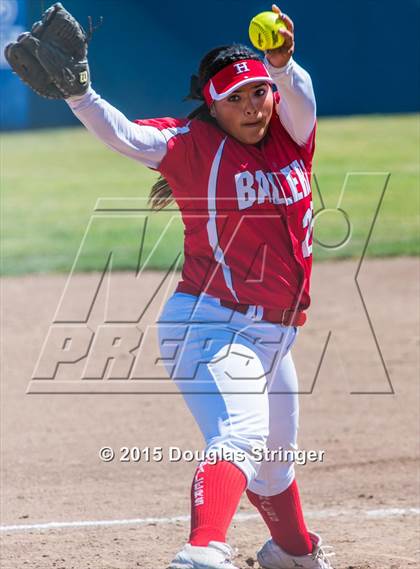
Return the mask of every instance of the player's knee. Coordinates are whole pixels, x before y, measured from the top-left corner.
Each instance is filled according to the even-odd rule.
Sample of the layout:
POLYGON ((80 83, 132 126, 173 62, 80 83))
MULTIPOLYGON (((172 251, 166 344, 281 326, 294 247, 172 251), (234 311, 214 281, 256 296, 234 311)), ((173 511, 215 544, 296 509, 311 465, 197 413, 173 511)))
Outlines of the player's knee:
POLYGON ((207 452, 217 456, 221 459, 231 461, 243 471, 249 483, 257 476, 260 465, 259 456, 264 453, 267 448, 268 428, 262 429, 256 432, 231 433, 227 436, 217 437, 208 443, 207 452))

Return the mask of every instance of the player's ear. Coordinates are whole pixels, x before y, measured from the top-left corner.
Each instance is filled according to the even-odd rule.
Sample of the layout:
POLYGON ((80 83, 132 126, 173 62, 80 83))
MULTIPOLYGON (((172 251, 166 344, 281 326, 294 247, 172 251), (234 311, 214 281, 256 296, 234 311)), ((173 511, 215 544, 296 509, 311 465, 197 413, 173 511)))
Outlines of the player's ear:
POLYGON ((216 116, 216 112, 214 103, 214 101, 210 107, 209 112, 210 110, 210 114, 214 119, 216 116))

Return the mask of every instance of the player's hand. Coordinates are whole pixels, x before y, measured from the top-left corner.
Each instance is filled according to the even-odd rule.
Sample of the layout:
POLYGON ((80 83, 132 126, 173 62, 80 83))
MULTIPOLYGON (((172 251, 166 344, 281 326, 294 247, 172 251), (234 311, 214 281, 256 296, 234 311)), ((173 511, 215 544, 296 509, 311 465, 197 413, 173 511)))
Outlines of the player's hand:
POLYGON ((266 54, 269 63, 275 67, 282 67, 287 64, 293 55, 295 46, 294 37, 294 25, 290 17, 283 13, 277 5, 273 4, 272 7, 272 11, 278 14, 280 19, 283 21, 287 29, 280 28, 278 33, 283 36, 285 40, 282 46, 276 49, 267 51, 266 54))

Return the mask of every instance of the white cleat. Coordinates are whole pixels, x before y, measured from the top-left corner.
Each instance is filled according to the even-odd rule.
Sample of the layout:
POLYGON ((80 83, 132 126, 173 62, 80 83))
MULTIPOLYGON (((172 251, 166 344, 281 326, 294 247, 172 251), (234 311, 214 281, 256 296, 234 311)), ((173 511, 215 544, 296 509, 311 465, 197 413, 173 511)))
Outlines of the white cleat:
POLYGON ((309 532, 310 537, 314 545, 314 549, 312 553, 304 556, 295 556, 288 554, 284 551, 271 539, 257 552, 257 559, 262 569, 333 569, 333 568, 328 558, 336 554, 331 552, 327 554, 326 549, 330 549, 329 545, 322 547, 322 540, 316 533, 309 532))
POLYGON ((212 541, 206 546, 193 546, 187 543, 174 559, 167 569, 239 569, 231 563, 234 556, 234 551, 227 543, 212 541))

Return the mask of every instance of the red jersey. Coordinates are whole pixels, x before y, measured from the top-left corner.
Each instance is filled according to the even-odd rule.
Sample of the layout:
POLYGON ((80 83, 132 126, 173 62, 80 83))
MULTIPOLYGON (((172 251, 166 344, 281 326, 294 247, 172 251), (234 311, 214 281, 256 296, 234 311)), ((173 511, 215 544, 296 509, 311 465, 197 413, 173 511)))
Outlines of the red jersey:
POLYGON ((309 289, 312 260, 312 238, 313 216, 310 176, 315 144, 315 126, 307 143, 301 147, 292 139, 274 111, 266 137, 258 146, 241 143, 213 124, 197 120, 167 118, 135 121, 141 125, 149 125, 165 131, 168 142, 168 150, 158 169, 168 182, 181 212, 185 230, 184 255, 185 259, 178 291, 196 294, 201 291, 224 300, 276 309, 306 309, 310 303, 309 289))

